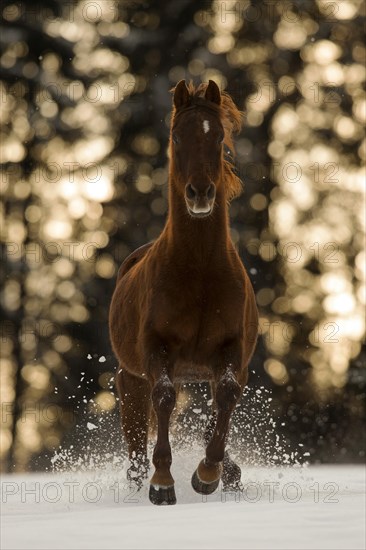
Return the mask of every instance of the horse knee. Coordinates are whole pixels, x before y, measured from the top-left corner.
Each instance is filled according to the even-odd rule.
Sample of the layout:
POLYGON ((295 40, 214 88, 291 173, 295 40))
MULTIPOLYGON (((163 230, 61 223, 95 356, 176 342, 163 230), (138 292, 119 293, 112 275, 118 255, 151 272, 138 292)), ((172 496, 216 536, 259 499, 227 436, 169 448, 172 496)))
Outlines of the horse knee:
POLYGON ((158 380, 155 385, 152 392, 152 400, 154 408, 157 414, 162 413, 171 414, 174 408, 176 400, 176 393, 173 385, 171 381, 166 377, 158 380))
POLYGON ((241 388, 232 371, 227 369, 224 374, 219 381, 217 385, 216 393, 216 397, 217 407, 222 410, 232 410, 235 406, 240 396, 241 392, 241 388))

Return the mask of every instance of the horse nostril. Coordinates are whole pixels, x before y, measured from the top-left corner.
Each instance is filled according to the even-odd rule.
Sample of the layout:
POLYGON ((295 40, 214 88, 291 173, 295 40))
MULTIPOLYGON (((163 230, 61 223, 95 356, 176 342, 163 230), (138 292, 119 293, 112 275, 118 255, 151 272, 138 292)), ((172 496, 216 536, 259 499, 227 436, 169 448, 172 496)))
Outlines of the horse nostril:
POLYGON ((185 190, 187 200, 197 200, 197 198, 210 200, 214 199, 215 195, 215 185, 211 183, 207 187, 203 188, 202 187, 198 190, 195 186, 191 184, 187 184, 185 190))
POLYGON ((190 184, 189 183, 186 187, 186 197, 190 200, 192 200, 196 198, 197 194, 197 192, 195 188, 190 184))
POLYGON ((208 188, 207 187, 206 195, 209 200, 212 200, 215 196, 215 188, 214 184, 210 184, 208 188))

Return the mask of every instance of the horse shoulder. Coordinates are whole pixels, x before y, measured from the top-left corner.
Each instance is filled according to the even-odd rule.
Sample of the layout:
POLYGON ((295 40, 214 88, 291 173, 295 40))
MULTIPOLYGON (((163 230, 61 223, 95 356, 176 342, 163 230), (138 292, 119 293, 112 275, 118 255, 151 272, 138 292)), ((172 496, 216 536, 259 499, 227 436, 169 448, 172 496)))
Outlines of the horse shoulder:
POLYGON ((143 258, 154 243, 153 241, 141 246, 137 249, 127 256, 121 265, 118 271, 117 280, 118 281, 137 263, 143 258))

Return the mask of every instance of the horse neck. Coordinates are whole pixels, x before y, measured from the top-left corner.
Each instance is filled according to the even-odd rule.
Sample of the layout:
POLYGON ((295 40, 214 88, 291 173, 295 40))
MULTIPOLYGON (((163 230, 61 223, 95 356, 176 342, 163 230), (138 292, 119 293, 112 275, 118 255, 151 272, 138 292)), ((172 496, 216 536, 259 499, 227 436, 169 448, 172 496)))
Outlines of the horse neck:
POLYGON ((173 176, 171 175, 169 185, 169 212, 165 232, 170 246, 169 251, 171 255, 176 255, 180 263, 192 263, 196 266, 200 264, 206 265, 209 258, 211 261, 220 260, 227 252, 231 242, 229 224, 228 207, 225 199, 224 190, 218 190, 216 195, 215 206, 213 212, 209 217, 202 219, 196 219, 189 215, 184 198, 178 195, 172 180, 173 176))

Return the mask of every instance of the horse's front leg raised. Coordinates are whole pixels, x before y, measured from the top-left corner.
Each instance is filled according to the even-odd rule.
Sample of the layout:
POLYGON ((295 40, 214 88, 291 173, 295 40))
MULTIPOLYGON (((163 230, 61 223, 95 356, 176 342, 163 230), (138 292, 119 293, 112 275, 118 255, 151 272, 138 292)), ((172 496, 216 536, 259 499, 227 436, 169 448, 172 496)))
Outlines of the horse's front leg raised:
MULTIPOLYGON (((211 438, 206 447, 206 457, 200 463, 192 478, 192 486, 198 493, 205 494, 210 494, 214 492, 218 486, 223 472, 225 453, 225 446, 231 415, 240 397, 247 378, 247 374, 246 370, 243 372, 238 368, 239 362, 233 362, 229 360, 224 362, 224 367, 220 369, 220 373, 217 380, 216 391, 216 396, 217 412, 216 423, 211 438)), ((240 468, 239 470, 239 480, 240 482, 240 468)))
POLYGON ((169 441, 169 423, 170 417, 175 405, 176 397, 176 393, 170 375, 170 370, 165 350, 163 350, 157 355, 153 356, 149 368, 149 372, 152 383, 152 400, 157 419, 157 440, 153 454, 153 463, 155 467, 155 471, 151 479, 150 484, 149 498, 152 503, 157 505, 166 504, 176 504, 176 499, 174 485, 174 480, 170 472, 170 468, 172 460, 171 449, 169 441))
MULTIPOLYGON (((241 469, 232 459, 226 449, 225 452, 223 462, 223 470, 221 478, 223 483, 223 490, 226 491, 232 492, 240 489, 241 477, 241 469)), ((217 420, 216 403, 214 409, 204 432, 204 443, 206 447, 211 440, 213 435, 217 420)), ((216 395, 216 388, 212 388, 213 384, 211 382, 211 390, 214 398, 216 395)))

